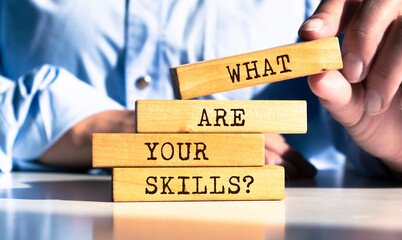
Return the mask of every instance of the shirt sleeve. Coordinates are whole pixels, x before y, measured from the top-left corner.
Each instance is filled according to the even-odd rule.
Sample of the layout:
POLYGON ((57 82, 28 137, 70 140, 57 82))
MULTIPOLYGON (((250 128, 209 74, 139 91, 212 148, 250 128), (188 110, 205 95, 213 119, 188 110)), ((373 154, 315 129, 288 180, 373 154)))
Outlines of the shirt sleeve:
POLYGON ((78 79, 64 69, 55 67, 50 65, 44 65, 25 74, 15 81, 6 78, 0 75, 0 167, 1 171, 6 172, 11 171, 14 165, 21 168, 37 168, 35 161, 42 153, 75 124, 88 117, 97 113, 109 110, 123 109, 123 107, 108 97, 91 86, 78 79))

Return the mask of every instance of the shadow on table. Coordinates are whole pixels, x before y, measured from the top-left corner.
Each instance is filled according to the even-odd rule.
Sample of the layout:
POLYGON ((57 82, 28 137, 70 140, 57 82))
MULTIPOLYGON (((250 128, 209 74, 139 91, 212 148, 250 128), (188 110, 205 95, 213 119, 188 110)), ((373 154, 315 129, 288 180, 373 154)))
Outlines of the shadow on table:
POLYGON ((342 170, 334 170, 320 170, 314 179, 286 179, 286 187, 296 187, 332 188, 402 188, 402 181, 392 180, 388 179, 370 178, 352 170, 340 171, 342 170))
MULTIPOLYGON (((0 223, 0 239, 4 240, 21 239, 28 239, 32 240, 41 239, 79 239, 108 240, 113 239, 113 217, 105 216, 88 213, 79 214, 66 211, 62 213, 58 213, 41 209, 38 211, 29 210, 19 211, 11 214, 0 209, 0 219, 5 222, 0 223)), ((107 208, 104 212, 111 214, 107 208)))
POLYGON ((7 199, 46 200, 62 200, 83 201, 112 202, 112 184, 110 179, 101 180, 97 179, 95 180, 69 180, 53 181, 23 182, 30 186, 27 188, 22 188, 0 189, 0 198, 7 199))

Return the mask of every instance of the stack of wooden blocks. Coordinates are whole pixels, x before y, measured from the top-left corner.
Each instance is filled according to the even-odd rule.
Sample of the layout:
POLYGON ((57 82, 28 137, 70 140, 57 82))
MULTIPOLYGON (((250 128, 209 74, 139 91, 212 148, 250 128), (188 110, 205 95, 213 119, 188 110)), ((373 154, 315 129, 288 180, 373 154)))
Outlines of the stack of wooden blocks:
MULTIPOLYGON (((279 166, 265 166, 265 142, 263 133, 305 133, 307 129, 307 109, 305 101, 184 100, 139 100, 136 104, 136 134, 99 133, 93 134, 93 167, 113 167, 113 201, 191 201, 214 200, 278 200, 284 198, 284 169, 279 166)), ((186 99, 208 94, 244 87, 244 81, 248 81, 248 86, 261 84, 261 78, 265 78, 264 83, 317 73, 342 67, 338 42, 333 39, 300 44, 227 58, 187 65, 170 69, 177 98, 186 99), (310 49, 311 54, 307 56, 299 49, 310 49), (304 71, 298 70, 304 65, 304 71)))

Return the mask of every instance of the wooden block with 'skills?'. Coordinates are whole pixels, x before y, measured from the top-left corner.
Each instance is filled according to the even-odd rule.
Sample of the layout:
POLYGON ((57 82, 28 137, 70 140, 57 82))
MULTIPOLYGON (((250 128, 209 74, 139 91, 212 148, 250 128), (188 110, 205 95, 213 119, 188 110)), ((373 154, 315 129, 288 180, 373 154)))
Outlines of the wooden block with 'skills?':
POLYGON ((221 200, 280 200, 284 198, 284 169, 280 166, 265 166, 261 167, 197 167, 155 168, 113 168, 113 200, 118 202, 125 201, 198 201, 221 200))
POLYGON ((142 133, 175 133, 182 132, 215 133, 290 133, 305 133, 307 130, 307 107, 305 101, 276 101, 254 100, 138 100, 136 103, 136 131, 142 133))
POLYGON ((171 68, 170 73, 176 99, 188 99, 221 92, 278 81, 339 69, 343 67, 338 38, 329 38, 295 44, 229 57, 189 64, 171 68))
POLYGON ((263 166, 265 161, 264 156, 264 138, 263 134, 153 134, 95 133, 93 136, 93 167, 155 167, 192 166, 263 166))

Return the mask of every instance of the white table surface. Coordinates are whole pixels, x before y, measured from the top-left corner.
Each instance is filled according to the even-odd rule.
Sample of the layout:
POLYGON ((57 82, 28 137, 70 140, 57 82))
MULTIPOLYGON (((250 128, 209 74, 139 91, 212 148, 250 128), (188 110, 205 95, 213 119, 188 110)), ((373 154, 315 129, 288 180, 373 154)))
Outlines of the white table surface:
POLYGON ((168 202, 134 203, 111 203, 111 177, 80 174, 52 173, 22 173, 0 174, 0 240, 17 239, 50 239, 201 239, 360 239, 402 239, 402 182, 367 179, 352 172, 334 171, 320 171, 315 180, 291 180, 286 182, 286 196, 284 201, 168 202))

